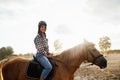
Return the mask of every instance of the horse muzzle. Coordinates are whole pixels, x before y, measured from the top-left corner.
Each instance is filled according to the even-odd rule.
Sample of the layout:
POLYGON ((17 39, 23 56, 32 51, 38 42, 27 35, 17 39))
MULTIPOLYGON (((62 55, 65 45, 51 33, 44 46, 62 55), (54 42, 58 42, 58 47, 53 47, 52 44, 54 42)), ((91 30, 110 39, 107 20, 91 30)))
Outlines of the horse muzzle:
POLYGON ((107 67, 107 60, 102 56, 98 57, 95 61, 94 59, 94 63, 92 63, 100 67, 100 69, 103 69, 107 67))
POLYGON ((97 65, 102 69, 103 69, 107 67, 107 60, 103 59, 105 60, 99 61, 101 62, 97 65))

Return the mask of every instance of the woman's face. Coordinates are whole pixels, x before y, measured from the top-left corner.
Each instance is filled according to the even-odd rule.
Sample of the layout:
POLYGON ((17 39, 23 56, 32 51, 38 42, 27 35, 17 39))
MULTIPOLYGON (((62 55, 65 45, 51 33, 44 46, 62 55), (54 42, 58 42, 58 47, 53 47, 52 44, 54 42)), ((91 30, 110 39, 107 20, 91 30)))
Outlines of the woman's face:
POLYGON ((40 27, 40 31, 44 33, 46 31, 46 27, 47 26, 43 25, 40 27))

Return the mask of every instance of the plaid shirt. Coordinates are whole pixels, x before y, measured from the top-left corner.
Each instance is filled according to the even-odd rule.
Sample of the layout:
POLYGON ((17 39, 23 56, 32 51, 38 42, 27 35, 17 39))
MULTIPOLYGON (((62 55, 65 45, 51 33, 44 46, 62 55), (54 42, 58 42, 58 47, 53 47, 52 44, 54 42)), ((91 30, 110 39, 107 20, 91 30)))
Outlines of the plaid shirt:
POLYGON ((48 39, 47 38, 43 38, 38 34, 35 38, 34 40, 35 46, 38 52, 42 54, 47 54, 48 50, 49 52, 48 39))

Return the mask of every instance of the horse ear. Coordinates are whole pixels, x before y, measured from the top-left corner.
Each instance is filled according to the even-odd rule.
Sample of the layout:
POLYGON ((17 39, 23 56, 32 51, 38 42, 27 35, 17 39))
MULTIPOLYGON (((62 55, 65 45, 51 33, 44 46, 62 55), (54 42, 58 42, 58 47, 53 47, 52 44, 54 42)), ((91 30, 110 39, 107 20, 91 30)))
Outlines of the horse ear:
POLYGON ((88 43, 89 42, 85 39, 84 38, 84 43, 88 43))
POLYGON ((88 46, 95 46, 95 44, 91 42, 87 41, 89 40, 84 39, 84 44, 88 46))

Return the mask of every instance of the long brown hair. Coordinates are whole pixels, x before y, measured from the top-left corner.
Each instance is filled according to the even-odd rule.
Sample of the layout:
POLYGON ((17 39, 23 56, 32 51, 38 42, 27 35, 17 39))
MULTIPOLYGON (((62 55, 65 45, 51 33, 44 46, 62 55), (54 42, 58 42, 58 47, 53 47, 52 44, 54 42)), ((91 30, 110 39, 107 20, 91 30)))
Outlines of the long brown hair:
MULTIPOLYGON (((40 30, 41 26, 44 25, 46 29, 47 27, 47 23, 44 21, 40 21, 38 25, 38 34, 42 37, 43 37, 42 34, 42 32, 40 30)), ((44 34, 46 38, 46 33, 44 33, 44 34)))

